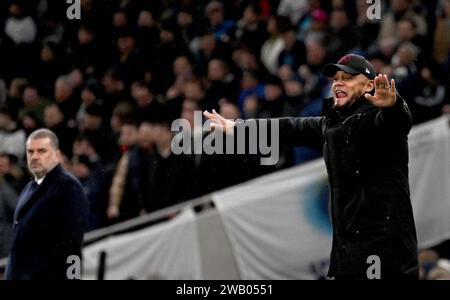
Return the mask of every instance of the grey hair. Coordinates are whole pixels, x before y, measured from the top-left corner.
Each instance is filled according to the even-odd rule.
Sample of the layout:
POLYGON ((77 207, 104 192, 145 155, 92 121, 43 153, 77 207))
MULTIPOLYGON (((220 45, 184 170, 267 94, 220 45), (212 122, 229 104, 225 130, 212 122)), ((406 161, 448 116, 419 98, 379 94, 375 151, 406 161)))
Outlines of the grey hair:
POLYGON ((29 136, 27 140, 27 142, 28 144, 28 141, 33 140, 44 138, 49 138, 51 143, 51 146, 56 150, 60 149, 59 148, 59 140, 55 133, 54 132, 50 130, 45 128, 41 128, 32 132, 29 136))

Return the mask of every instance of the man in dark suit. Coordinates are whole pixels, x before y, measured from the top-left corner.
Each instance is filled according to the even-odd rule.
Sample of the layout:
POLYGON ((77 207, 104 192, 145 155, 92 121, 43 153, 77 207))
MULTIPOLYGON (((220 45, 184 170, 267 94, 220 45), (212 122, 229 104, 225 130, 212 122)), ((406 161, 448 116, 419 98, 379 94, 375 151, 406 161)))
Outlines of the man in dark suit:
POLYGON ((24 189, 19 197, 18 204, 14 216, 14 222, 12 244, 6 274, 6 279, 14 280, 29 279, 80 279, 81 253, 85 223, 88 209, 88 202, 79 181, 64 170, 60 164, 60 155, 58 138, 53 132, 47 129, 39 129, 29 135, 26 145, 28 167, 34 178, 24 189))

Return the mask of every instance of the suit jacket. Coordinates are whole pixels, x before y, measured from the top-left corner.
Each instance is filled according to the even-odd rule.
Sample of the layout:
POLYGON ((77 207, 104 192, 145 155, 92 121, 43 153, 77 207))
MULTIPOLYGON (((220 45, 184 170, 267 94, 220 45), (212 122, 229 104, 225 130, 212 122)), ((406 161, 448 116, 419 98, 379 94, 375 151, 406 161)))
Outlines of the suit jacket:
POLYGON ((19 197, 18 205, 15 211, 12 242, 8 265, 6 272, 6 279, 14 280, 33 279, 67 279, 67 270, 71 265, 67 263, 67 258, 72 255, 77 255, 81 259, 81 250, 88 209, 88 202, 81 185, 75 177, 65 171, 58 164, 53 170, 49 172, 39 186, 33 181, 26 186, 19 197))

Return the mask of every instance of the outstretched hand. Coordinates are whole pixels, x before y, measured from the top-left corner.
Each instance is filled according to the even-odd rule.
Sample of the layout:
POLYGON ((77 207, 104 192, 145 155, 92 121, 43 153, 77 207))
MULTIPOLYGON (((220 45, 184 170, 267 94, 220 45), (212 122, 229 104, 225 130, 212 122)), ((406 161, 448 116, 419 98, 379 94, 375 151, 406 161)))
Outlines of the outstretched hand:
POLYGON ((390 84, 388 79, 386 75, 379 74, 375 77, 374 81, 375 87, 375 92, 374 96, 367 93, 365 95, 366 99, 374 105, 378 107, 389 107, 394 105, 396 101, 396 90, 395 83, 394 79, 391 79, 390 84))
POLYGON ((234 130, 235 122, 231 120, 225 118, 219 114, 213 109, 211 113, 207 111, 204 111, 203 114, 205 117, 211 121, 210 130, 214 130, 217 129, 228 134, 233 134, 234 130))

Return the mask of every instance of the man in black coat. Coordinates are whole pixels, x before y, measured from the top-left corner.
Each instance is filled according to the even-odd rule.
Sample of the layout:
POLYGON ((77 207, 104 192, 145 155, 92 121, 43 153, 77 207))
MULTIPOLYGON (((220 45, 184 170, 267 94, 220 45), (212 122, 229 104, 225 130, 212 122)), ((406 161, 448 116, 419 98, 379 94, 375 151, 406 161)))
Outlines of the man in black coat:
POLYGON ((88 209, 88 203, 78 180, 64 170, 60 164, 60 156, 58 139, 54 133, 47 129, 39 129, 29 135, 26 145, 28 167, 34 178, 24 189, 19 197, 18 204, 14 216, 13 234, 11 250, 6 271, 6 279, 15 280, 38 279, 80 279, 81 253, 85 223, 88 209))
MULTIPOLYGON (((332 98, 324 101, 323 117, 269 119, 269 125, 273 126, 275 120, 279 124, 280 142, 294 146, 308 146, 322 148, 329 177, 331 218, 333 226, 333 240, 330 265, 328 276, 338 279, 366 279, 383 278, 418 279, 417 241, 410 196, 408 174, 408 151, 407 136, 411 128, 411 115, 405 102, 396 92, 394 79, 389 82, 386 75, 376 75, 373 65, 361 56, 350 54, 341 58, 338 63, 325 66, 323 70, 324 75, 333 78, 332 91, 332 98)), ((240 124, 224 118, 215 112, 203 114, 212 121, 212 127, 233 134, 240 124)), ((244 122, 254 122, 259 123, 264 120, 249 120, 244 122)))

